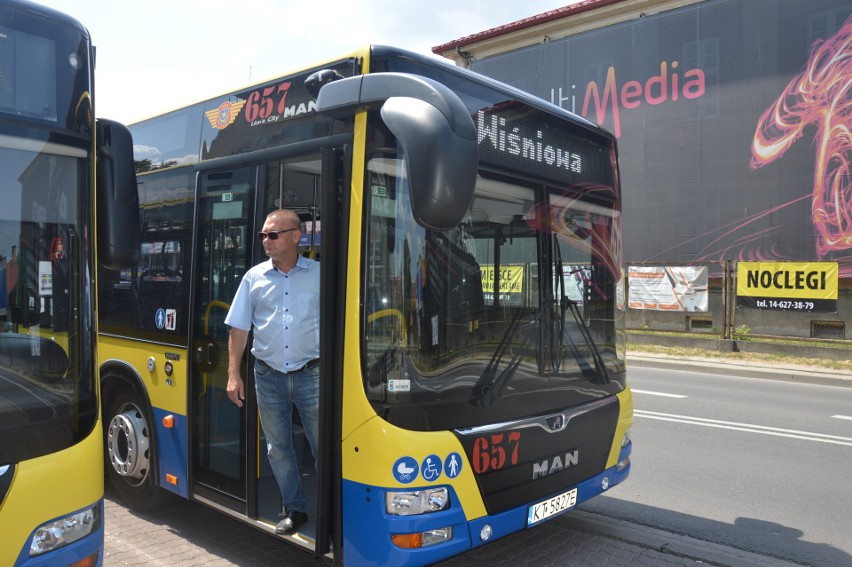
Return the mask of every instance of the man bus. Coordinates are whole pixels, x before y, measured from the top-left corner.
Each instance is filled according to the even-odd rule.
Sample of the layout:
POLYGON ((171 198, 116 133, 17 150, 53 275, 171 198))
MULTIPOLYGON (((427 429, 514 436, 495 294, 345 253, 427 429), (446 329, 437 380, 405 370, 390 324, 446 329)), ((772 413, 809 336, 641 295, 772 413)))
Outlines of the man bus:
POLYGON ((296 446, 308 499, 307 522, 281 538, 340 564, 426 565, 554 517, 621 482, 628 476, 633 402, 626 382, 620 198, 615 138, 585 120, 514 89, 438 61, 391 48, 375 46, 332 61, 133 124, 142 224, 140 263, 121 273, 106 273, 100 304, 99 362, 104 380, 107 467, 112 483, 127 504, 141 508, 155 505, 164 488, 274 534, 281 509, 279 490, 270 470, 252 382, 254 359, 246 354, 240 376, 247 377, 245 405, 239 408, 227 398, 229 327, 223 322, 243 273, 266 257, 258 234, 269 211, 285 207, 300 214, 302 253, 320 261, 320 423, 317 467, 295 416, 296 446))
POLYGON ((136 262, 138 248, 138 202, 132 166, 132 144, 127 129, 111 121, 93 121, 93 49, 88 32, 80 23, 58 12, 21 0, 0 1, 0 263, 2 278, 0 304, 0 536, 0 565, 71 565, 79 567, 100 565, 103 559, 103 445, 95 351, 95 242, 100 260, 111 270, 136 262), (95 195, 102 223, 95 227, 95 195))

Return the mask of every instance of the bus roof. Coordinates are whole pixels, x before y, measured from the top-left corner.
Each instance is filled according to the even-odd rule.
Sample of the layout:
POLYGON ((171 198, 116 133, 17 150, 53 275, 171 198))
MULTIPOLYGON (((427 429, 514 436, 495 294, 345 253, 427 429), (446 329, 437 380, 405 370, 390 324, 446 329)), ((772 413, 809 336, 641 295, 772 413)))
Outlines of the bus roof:
POLYGON ((482 83, 495 90, 502 92, 527 105, 561 117, 609 137, 610 133, 598 125, 584 118, 535 95, 489 77, 452 64, 445 59, 423 55, 401 49, 385 46, 373 46, 373 56, 393 56, 407 58, 432 66, 437 66, 449 73, 482 83))
POLYGON ((76 19, 64 13, 49 7, 26 0, 0 0, 0 7, 6 8, 7 7, 23 12, 27 13, 32 16, 46 17, 53 21, 64 24, 75 29, 87 37, 91 37, 86 27, 76 19))
POLYGON ((362 58, 368 55, 369 51, 369 47, 346 53, 342 53, 339 57, 328 59, 319 60, 315 63, 304 67, 298 68, 287 69, 283 72, 270 76, 258 81, 252 81, 244 84, 238 85, 234 88, 227 91, 214 93, 202 99, 176 107, 170 110, 151 115, 129 124, 132 126, 173 112, 181 111, 205 102, 210 101, 239 92, 250 90, 256 87, 288 76, 300 74, 312 69, 319 69, 347 59, 362 58))
POLYGON ((151 116, 130 125, 133 126, 175 112, 183 111, 199 104, 214 100, 240 92, 244 92, 270 82, 294 75, 302 74, 313 69, 319 69, 349 59, 364 59, 371 61, 375 58, 410 60, 429 67, 438 68, 444 72, 478 82, 490 88, 503 93, 531 107, 559 116, 605 136, 611 136, 607 131, 591 121, 572 113, 537 96, 485 76, 454 65, 445 59, 421 54, 391 46, 379 45, 370 45, 333 59, 325 60, 303 68, 297 69, 242 86, 236 89, 205 98, 194 103, 185 105, 167 112, 151 116))

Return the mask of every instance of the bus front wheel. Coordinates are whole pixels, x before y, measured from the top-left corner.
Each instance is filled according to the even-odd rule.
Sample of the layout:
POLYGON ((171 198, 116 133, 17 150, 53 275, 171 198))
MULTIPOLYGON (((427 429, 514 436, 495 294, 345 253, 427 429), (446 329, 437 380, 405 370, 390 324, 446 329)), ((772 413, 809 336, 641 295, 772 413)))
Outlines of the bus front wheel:
POLYGON ((110 401, 105 422, 105 437, 106 467, 112 488, 125 505, 137 511, 149 510, 161 504, 165 495, 165 491, 156 486, 153 478, 152 455, 154 450, 152 436, 153 429, 143 405, 133 392, 125 390, 116 393, 110 401))

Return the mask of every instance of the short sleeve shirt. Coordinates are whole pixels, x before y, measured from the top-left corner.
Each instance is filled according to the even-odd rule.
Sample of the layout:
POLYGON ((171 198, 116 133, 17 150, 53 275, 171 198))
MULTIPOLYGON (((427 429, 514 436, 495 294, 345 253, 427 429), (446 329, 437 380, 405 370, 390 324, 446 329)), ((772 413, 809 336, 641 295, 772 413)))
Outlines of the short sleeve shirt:
POLYGON ((276 269, 270 259, 251 268, 242 279, 225 320, 226 325, 244 330, 253 330, 252 354, 273 368, 285 372, 290 372, 319 357, 319 324, 320 268, 319 262, 299 256, 296 265, 286 274, 276 269))

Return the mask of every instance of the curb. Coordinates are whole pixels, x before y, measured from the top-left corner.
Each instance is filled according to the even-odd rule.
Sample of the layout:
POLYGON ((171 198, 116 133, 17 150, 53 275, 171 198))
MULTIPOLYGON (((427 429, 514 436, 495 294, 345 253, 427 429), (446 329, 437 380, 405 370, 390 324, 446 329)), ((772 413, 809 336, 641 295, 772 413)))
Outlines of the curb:
POLYGON ((621 541, 634 544, 661 552, 723 567, 801 567, 801 564, 790 562, 773 557, 762 555, 699 539, 633 523, 577 509, 563 516, 565 522, 578 529, 621 541))
POLYGON ((780 366, 776 367, 767 365, 745 364, 740 362, 714 361, 647 355, 648 354, 635 355, 627 354, 627 366, 657 368, 693 372, 721 372, 734 376, 775 380, 820 385, 852 387, 852 373, 825 369, 817 369, 795 368, 780 366))

